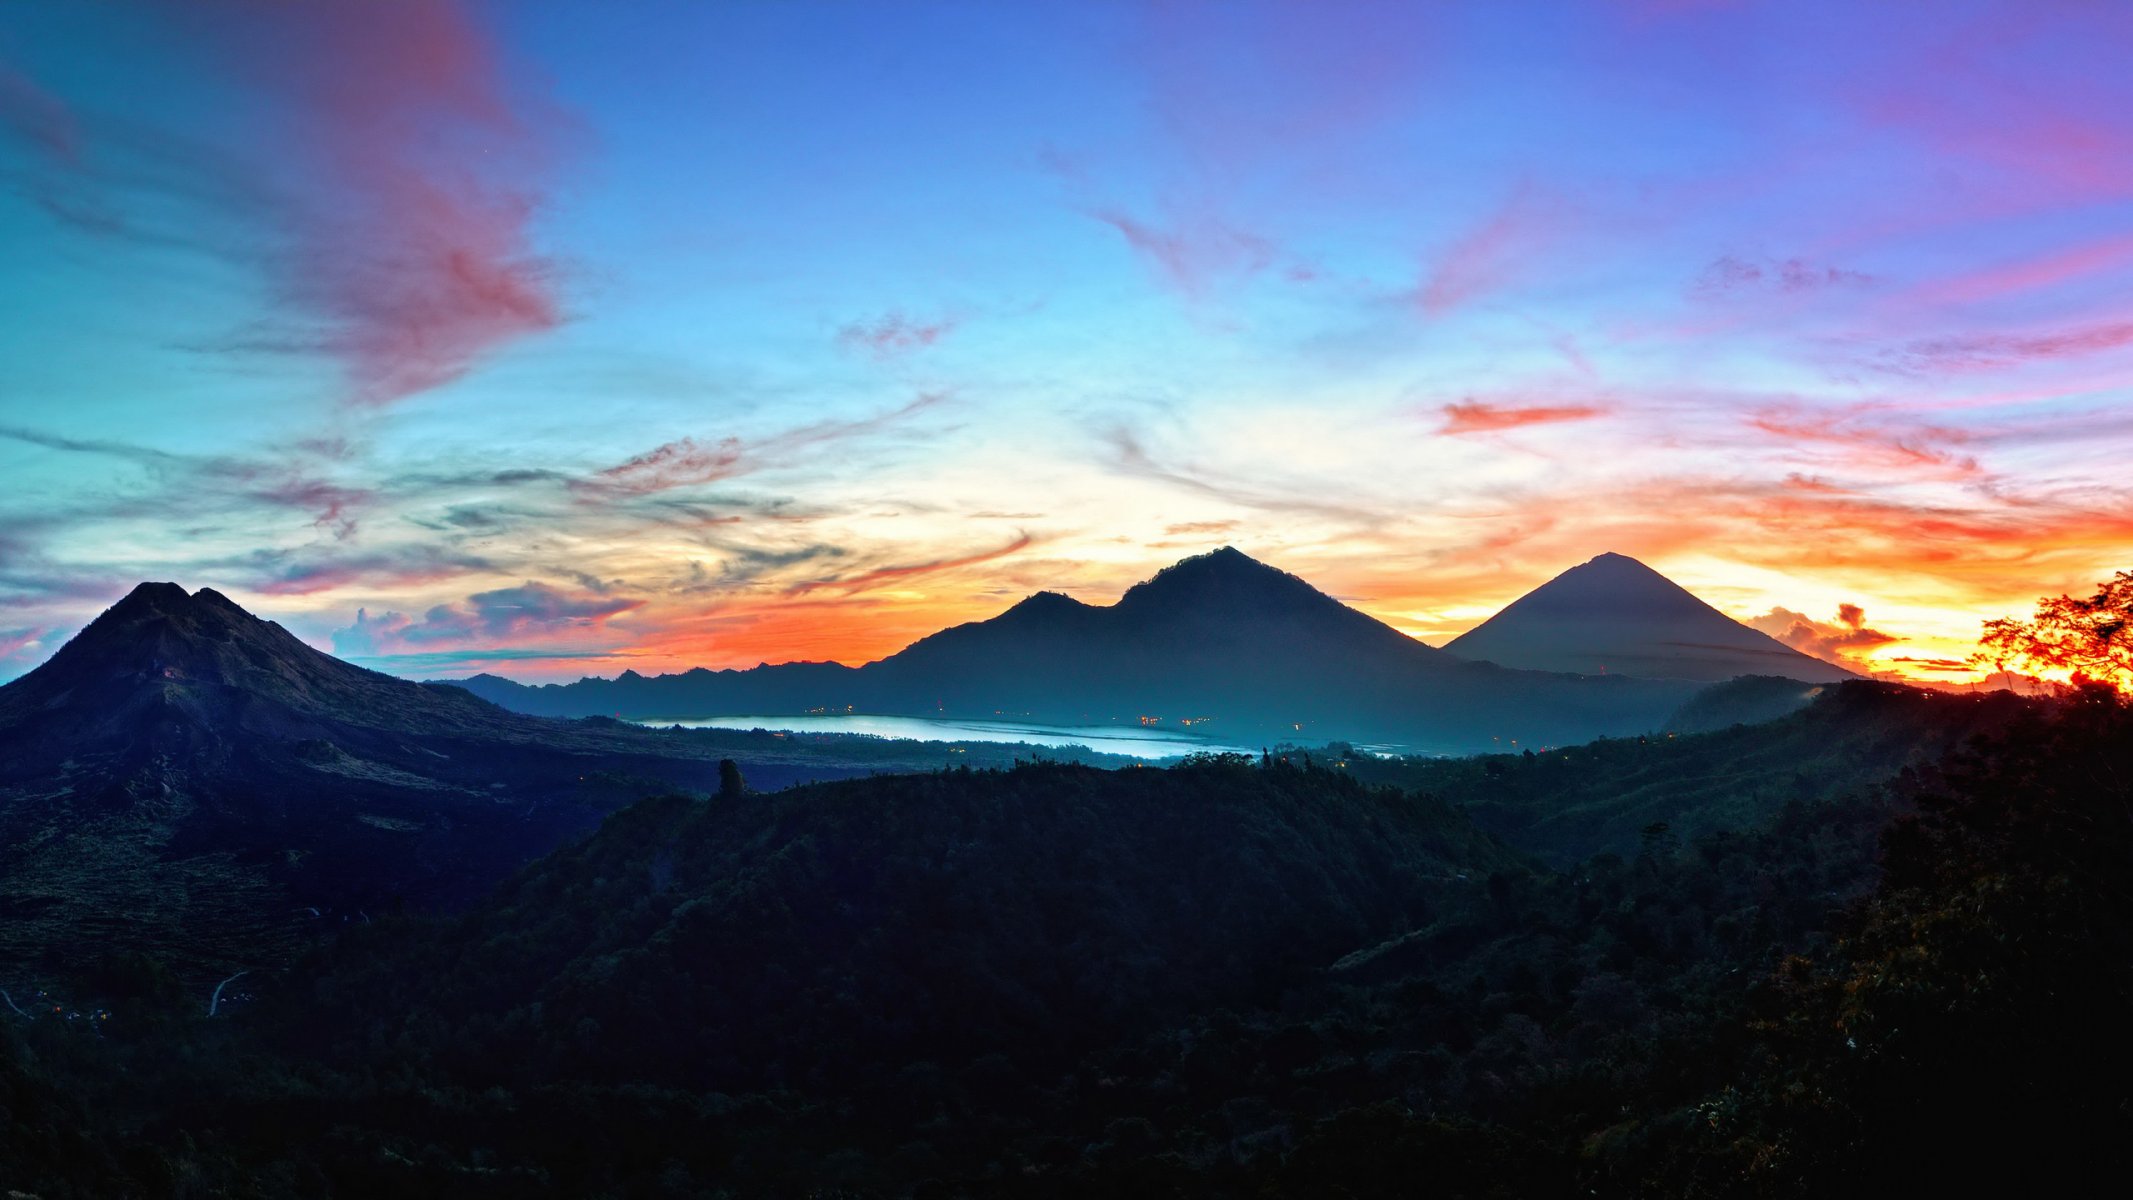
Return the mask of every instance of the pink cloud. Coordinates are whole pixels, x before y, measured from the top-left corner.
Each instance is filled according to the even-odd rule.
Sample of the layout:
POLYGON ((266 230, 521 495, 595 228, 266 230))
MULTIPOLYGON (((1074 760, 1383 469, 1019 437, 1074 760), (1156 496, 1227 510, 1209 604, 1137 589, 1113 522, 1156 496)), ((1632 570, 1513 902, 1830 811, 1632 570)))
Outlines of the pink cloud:
POLYGON ((1513 283, 1525 274, 1537 254, 1560 235, 1560 218, 1530 185, 1522 185, 1487 219, 1456 237, 1427 270, 1416 297, 1425 315, 1435 318, 1513 283))
POLYGON ((1925 303, 1964 305, 1989 301, 2032 291, 2133 264, 2133 234, 2105 238, 2080 244, 2042 257, 2025 259, 1963 274, 1919 289, 1914 298, 1925 303))
POLYGON ((1861 109, 1871 119, 1907 133, 1940 155, 1982 166, 1994 192, 2031 194, 2054 206, 2133 196, 2133 121, 2129 121, 2123 62, 2133 39, 2133 22, 2121 5, 2100 4, 2052 7, 2009 5, 1993 9, 1981 19, 1950 23, 1952 33, 1917 40, 1920 50, 1858 90, 1861 109))
POLYGON ((42 639, 48 631, 40 627, 9 632, 0 632, 0 662, 12 659, 26 650, 39 645, 42 639))
POLYGON ((538 182, 546 155, 536 124, 553 122, 550 114, 527 115, 507 86, 495 47, 460 5, 441 2, 394 6, 389 20, 364 5, 306 4, 247 9, 243 21, 199 22, 242 73, 266 86, 293 142, 284 156, 304 161, 303 189, 313 200, 284 214, 292 247, 277 265, 281 292, 295 312, 317 330, 289 340, 337 355, 347 371, 352 405, 382 406, 457 380, 486 356, 523 337, 553 329, 563 321, 550 263, 532 250, 531 227, 541 205, 538 182))
POLYGON ((1987 333, 1926 339, 1913 342, 1891 355, 1895 362, 1908 368, 1940 373, 1965 373, 2007 369, 2035 361, 2065 359, 2101 353, 2133 345, 2133 321, 2114 321, 2066 330, 2026 334, 1987 333))
POLYGON ((1585 405, 1529 406, 1514 407, 1469 400, 1465 402, 1443 405, 1442 410, 1445 420, 1439 432, 1448 436, 1502 431, 1536 425, 1587 420, 1604 415, 1608 410, 1599 406, 1585 405))
POLYGON ((1116 209, 1096 209, 1088 215, 1117 231, 1131 248, 1144 258, 1165 282, 1190 300, 1204 299, 1219 279, 1254 276, 1275 264, 1278 252, 1272 240, 1235 227, 1208 213, 1175 220, 1168 229, 1148 224, 1116 209))
POLYGON ((880 361, 934 346, 956 329, 960 322, 946 317, 929 322, 911 318, 899 311, 892 311, 872 322, 856 322, 841 329, 838 335, 839 343, 849 348, 865 352, 880 361))
POLYGON ((66 105, 27 76, 0 62, 0 127, 8 128, 54 158, 68 165, 77 165, 80 156, 79 133, 75 119, 66 105))
POLYGON ((684 438, 663 444, 616 466, 598 472, 597 478, 600 490, 628 495, 645 494, 720 480, 739 473, 743 456, 740 439, 728 437, 710 445, 699 444, 694 438, 684 438))
POLYGON ((1857 411, 1825 412, 1789 405, 1769 405, 1746 416, 1749 426, 1786 444, 1806 444, 1833 448, 1848 465, 1922 472, 1947 477, 1971 477, 1981 471, 1978 461, 1951 448, 1971 441, 1970 433, 1945 426, 1919 425, 1898 428, 1876 423, 1857 411))
POLYGON ((299 475, 266 486, 252 493, 258 498, 277 505, 308 510, 315 514, 313 527, 332 531, 337 538, 345 539, 353 535, 357 526, 356 510, 374 498, 375 493, 367 489, 353 488, 299 475))

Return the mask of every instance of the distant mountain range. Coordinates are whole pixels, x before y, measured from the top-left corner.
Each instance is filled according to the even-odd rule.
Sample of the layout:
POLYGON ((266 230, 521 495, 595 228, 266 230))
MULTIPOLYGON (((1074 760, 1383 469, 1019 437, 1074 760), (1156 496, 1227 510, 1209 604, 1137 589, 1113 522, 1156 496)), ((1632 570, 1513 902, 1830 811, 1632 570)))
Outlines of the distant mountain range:
POLYGON ((1635 561, 1610 554, 1564 576, 1501 613, 1474 645, 1486 650, 1523 635, 1540 648, 1532 654, 1478 654, 1461 645, 1436 650, 1231 547, 1182 560, 1104 607, 1041 591, 992 619, 952 627, 862 668, 811 662, 647 677, 635 672, 559 685, 529 686, 488 674, 459 682, 469 690, 515 711, 560 716, 606 715, 649 720, 845 711, 962 718, 1011 717, 1058 724, 1211 721, 1207 731, 1236 742, 1338 738, 1446 752, 1572 742, 1653 730, 1703 683, 1749 673, 1816 681, 1847 677, 1842 670, 1790 650, 1717 612, 1635 561), (1618 649, 1624 667, 1606 661, 1618 649))
POLYGON ((1569 570, 1517 600, 1479 626, 1446 644, 1444 649, 1465 658, 1529 670, 1615 674, 1718 682, 1746 675, 1786 677, 1806 682, 1831 682, 1858 677, 1840 667, 1802 653, 1736 621, 1632 557, 1607 552, 1569 570))

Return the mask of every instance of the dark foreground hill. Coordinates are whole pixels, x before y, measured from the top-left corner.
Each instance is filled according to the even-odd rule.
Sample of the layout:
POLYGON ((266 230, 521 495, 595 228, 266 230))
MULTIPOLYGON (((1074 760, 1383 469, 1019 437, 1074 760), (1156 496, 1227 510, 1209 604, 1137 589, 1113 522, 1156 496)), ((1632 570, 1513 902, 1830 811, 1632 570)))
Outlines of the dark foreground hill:
POLYGON ((507 712, 456 687, 420 685, 361 669, 323 654, 209 589, 190 594, 175 584, 142 584, 34 671, 0 689, 0 962, 0 984, 41 977, 119 953, 147 950, 190 978, 279 962, 322 927, 369 920, 394 906, 452 907, 472 902, 519 865, 592 828, 607 811, 658 791, 717 789, 719 759, 737 756, 759 788, 913 763, 893 746, 833 745, 756 733, 661 733, 605 721, 553 721, 507 712))
POLYGON ((1695 690, 1695 683, 1519 671, 1465 660, 1432 648, 1316 590, 1300 579, 1226 548, 1172 565, 1108 606, 1089 605, 1056 593, 1038 593, 995 618, 942 630, 883 660, 858 668, 806 663, 647 678, 628 671, 620 678, 531 688, 487 675, 463 681, 474 692, 513 710, 559 716, 602 714, 652 718, 843 711, 972 718, 1005 716, 1068 725, 1213 718, 1209 731, 1234 743, 1263 744, 1296 737, 1393 743, 1424 752, 1468 752, 1505 745, 1561 744, 1653 730, 1695 690))
MULTIPOLYGON (((1998 733, 1874 788, 1787 803, 1739 828, 1597 856, 1561 873, 1514 866, 1449 808, 1319 767, 1220 763, 1106 774, 1056 767, 859 781, 737 801, 655 800, 615 815, 591 840, 539 863, 463 919, 381 921, 299 970, 261 980, 262 1002, 213 1020, 158 1007, 153 988, 112 986, 100 1031, 0 1013, 0 1100, 9 1106, 0 1184, 43 1195, 464 1196, 1406 1196, 1667 1196, 1790 1196, 1961 1190, 2057 1195, 2128 1166, 2133 1044, 2121 1015, 2132 1000, 2133 710, 2096 692, 2069 702, 2017 703, 1998 733)), ((1665 746, 1627 743, 1621 760, 1661 761, 1665 746)))
MULTIPOLYGON (((2002 731, 2034 707, 2012 693, 1954 694, 1900 685, 1857 680, 1821 687, 1808 704, 1776 720, 1688 734, 1615 739, 1533 753, 1490 755, 1464 759, 1349 760, 1350 769, 1366 780, 1422 790, 1458 806, 1484 829, 1553 866, 1564 867, 1603 853, 1635 855, 1650 835, 1688 842, 1717 831, 1760 828, 1790 804, 1825 802, 1888 780, 1905 768, 1930 764, 1976 737, 2002 731)), ((1726 695, 1742 689, 1729 683, 1711 690, 1726 695)))

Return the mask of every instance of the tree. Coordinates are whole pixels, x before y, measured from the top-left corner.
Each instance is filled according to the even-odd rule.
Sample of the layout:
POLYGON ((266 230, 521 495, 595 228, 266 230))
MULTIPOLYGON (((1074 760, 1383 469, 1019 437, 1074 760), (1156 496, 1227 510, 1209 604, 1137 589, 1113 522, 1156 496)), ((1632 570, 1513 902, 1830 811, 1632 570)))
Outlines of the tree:
POLYGON ((747 790, 742 773, 737 763, 731 759, 722 759, 719 764, 720 786, 720 798, 727 800, 736 800, 745 796, 747 790))
POLYGON ((2061 669, 2126 690, 2133 690, 2133 572, 2120 571, 2091 597, 2084 600, 2065 595, 2041 599, 2032 620, 2005 618, 1986 622, 1975 662, 2003 669, 2011 662, 2023 662, 2034 668, 2061 669))

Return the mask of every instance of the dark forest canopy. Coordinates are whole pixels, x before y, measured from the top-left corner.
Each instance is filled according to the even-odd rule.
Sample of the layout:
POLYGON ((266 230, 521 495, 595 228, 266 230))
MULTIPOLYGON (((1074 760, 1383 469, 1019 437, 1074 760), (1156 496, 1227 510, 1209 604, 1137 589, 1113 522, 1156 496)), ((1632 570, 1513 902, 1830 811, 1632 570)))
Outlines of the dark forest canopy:
MULTIPOLYGON (((614 815, 588 842, 539 862, 462 920, 379 922, 208 1022, 147 964, 108 971, 95 1000, 115 1014, 99 1038, 58 1022, 11 1020, 0 1086, 12 1114, 6 1183, 44 1195, 226 1191, 262 1195, 1084 1195, 1406 1195, 1422 1177, 1443 1195, 1818 1195, 1871 1179, 1884 1188, 1924 1188, 2017 1165, 2044 1191, 2082 1166, 2114 1166, 2127 1137, 2133 905, 2122 885, 2133 856, 2133 713, 2094 689, 2064 701, 2011 703, 1985 736, 1887 780, 1725 808, 1732 826, 1694 831, 1650 820, 1629 852, 1602 852, 1559 871, 1529 866, 1440 798, 1365 784, 1344 771, 1244 758, 1111 774, 1061 766, 879 778, 767 795, 650 801, 614 815)), ((1778 724, 1717 737, 1689 761, 1662 743, 1613 745, 1590 769, 1695 774, 1730 744, 1749 770, 1811 736, 1778 724)), ((1871 692, 1884 705, 1882 733, 1930 712, 1963 729, 1977 711, 1871 692)))

